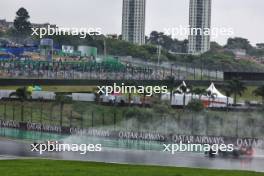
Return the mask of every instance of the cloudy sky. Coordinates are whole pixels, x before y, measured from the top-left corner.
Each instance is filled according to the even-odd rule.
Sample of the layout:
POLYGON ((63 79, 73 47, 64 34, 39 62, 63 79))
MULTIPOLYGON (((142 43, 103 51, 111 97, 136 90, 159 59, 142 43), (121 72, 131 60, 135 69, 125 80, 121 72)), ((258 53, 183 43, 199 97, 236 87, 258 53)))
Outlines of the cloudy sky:
MULTIPOLYGON (((0 0, 0 19, 6 19, 9 21, 13 21, 15 17, 15 13, 19 7, 23 7, 27 9, 31 17, 30 21, 34 23, 43 23, 48 22, 62 27, 101 27, 104 34, 105 33, 121 33, 122 0, 0 0)), ((234 36, 244 37, 249 39, 252 44, 264 42, 264 0, 212 0, 212 27, 229 28, 233 28, 234 32, 234 36)), ((184 26, 184 27, 188 27, 188 8, 189 0, 147 0, 146 31, 147 36, 153 30, 164 31, 164 28, 184 26)), ((226 42, 227 36, 221 36, 215 39, 219 43, 223 44, 226 42)), ((180 36, 176 38, 184 39, 188 36, 180 36)))

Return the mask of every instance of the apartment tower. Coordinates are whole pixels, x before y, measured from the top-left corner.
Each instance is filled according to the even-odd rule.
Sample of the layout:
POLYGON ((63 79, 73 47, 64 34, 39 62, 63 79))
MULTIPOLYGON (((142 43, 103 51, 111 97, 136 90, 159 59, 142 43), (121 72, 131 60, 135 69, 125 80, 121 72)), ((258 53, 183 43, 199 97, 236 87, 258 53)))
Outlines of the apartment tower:
POLYGON ((210 50, 210 35, 208 35, 208 32, 205 35, 205 31, 209 31, 207 30, 212 28, 211 27, 211 0, 190 0, 189 11, 189 25, 190 29, 192 32, 189 36, 188 53, 198 55, 196 54, 201 54, 210 50))
POLYGON ((145 18, 146 4, 146 0, 123 0, 123 4, 122 21, 122 39, 131 43, 141 45, 145 44, 145 18))

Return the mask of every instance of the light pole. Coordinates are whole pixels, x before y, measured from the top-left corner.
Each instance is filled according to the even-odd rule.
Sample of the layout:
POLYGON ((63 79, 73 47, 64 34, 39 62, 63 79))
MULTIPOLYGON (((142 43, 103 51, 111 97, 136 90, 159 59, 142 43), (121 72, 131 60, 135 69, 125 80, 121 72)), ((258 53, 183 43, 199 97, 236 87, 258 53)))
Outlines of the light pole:
POLYGON ((155 73, 159 75, 159 73, 158 73, 160 69, 160 64, 161 50, 162 46, 161 45, 162 38, 159 36, 157 40, 157 54, 158 58, 157 73, 155 73))
POLYGON ((107 50, 106 46, 107 47, 106 45, 106 41, 105 37, 103 41, 104 43, 104 56, 106 60, 107 50))
POLYGON ((157 45, 157 49, 158 59, 158 65, 160 68, 160 60, 161 52, 161 48, 162 46, 161 45, 157 45))

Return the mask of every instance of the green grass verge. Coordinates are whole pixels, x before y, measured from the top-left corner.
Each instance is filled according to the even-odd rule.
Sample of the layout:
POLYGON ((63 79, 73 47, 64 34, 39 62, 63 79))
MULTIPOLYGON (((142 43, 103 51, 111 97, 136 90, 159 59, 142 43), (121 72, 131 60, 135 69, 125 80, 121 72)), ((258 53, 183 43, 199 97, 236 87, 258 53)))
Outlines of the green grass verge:
POLYGON ((151 166, 131 165, 109 164, 89 162, 67 161, 43 160, 6 160, 4 161, 0 161, 0 170, 1 176, 243 176, 263 176, 263 173, 240 171, 214 170, 183 168, 167 167, 151 166))

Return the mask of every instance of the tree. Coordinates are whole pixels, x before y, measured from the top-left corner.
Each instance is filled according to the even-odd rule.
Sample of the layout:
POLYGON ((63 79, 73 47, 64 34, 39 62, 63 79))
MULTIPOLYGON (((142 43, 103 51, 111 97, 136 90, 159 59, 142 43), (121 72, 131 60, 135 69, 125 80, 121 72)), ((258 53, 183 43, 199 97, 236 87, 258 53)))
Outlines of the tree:
POLYGON ((264 85, 259 87, 255 90, 254 90, 253 94, 256 96, 262 97, 262 104, 264 104, 264 85))
POLYGON ((148 44, 155 45, 159 45, 166 50, 169 51, 182 53, 186 53, 187 51, 188 40, 178 41, 180 40, 174 39, 170 36, 165 34, 162 32, 152 31, 150 34, 150 36, 147 41, 148 44))
POLYGON ((71 98, 62 93, 56 93, 55 101, 55 105, 59 105, 60 107, 60 126, 62 126, 63 120, 63 113, 64 105, 68 103, 71 103, 71 98))
POLYGON ((216 42, 211 42, 210 46, 210 50, 216 52, 219 50, 223 49, 223 47, 219 44, 216 42))
POLYGON ((249 41, 248 40, 248 39, 236 37, 237 38, 229 38, 227 42, 227 46, 226 44, 225 48, 232 49, 244 49, 248 51, 249 50, 253 48, 249 41))
POLYGON ((247 88, 245 86, 243 82, 242 82, 238 79, 233 79, 235 80, 228 81, 228 85, 227 86, 230 90, 232 95, 233 93, 234 97, 234 103, 236 106, 237 102, 237 98, 238 94, 240 96, 242 96, 243 92, 246 91, 247 88))
POLYGON ((207 95, 205 94, 207 93, 205 89, 200 88, 197 88, 193 89, 193 94, 198 95, 199 96, 199 100, 201 100, 201 98, 203 95, 207 95))
POLYGON ((212 92, 213 91, 207 91, 207 95, 209 98, 209 107, 212 102, 213 99, 214 101, 216 97, 217 99, 217 94, 212 92))
POLYGON ((167 77, 169 84, 169 86, 168 87, 170 91, 170 104, 172 104, 173 91, 175 82, 175 77, 173 76, 168 76, 168 79, 167 77))
POLYGON ((204 108, 203 102, 200 100, 194 100, 196 99, 192 100, 188 103, 187 108, 188 109, 195 112, 199 112, 203 110, 204 108))
POLYGON ((9 97, 13 97, 14 96, 18 98, 20 100, 21 104, 21 120, 23 123, 24 119, 24 101, 28 100, 31 96, 32 92, 28 89, 26 88, 28 87, 20 87, 22 88, 18 88, 15 92, 12 92, 9 96, 9 97))
POLYGON ((2 31, 0 31, 0 37, 3 37, 4 36, 4 32, 2 31))
POLYGON ((30 33, 31 29, 31 23, 28 21, 30 17, 27 10, 25 8, 21 7, 16 13, 16 17, 14 21, 14 25, 15 29, 18 34, 23 36, 24 35, 28 35, 30 33))
POLYGON ((230 87, 226 86, 228 87, 224 87, 223 90, 224 91, 226 96, 227 96, 226 102, 227 106, 228 109, 229 105, 229 98, 232 94, 232 89, 231 91, 230 87))
POLYGON ((178 88, 180 89, 176 90, 176 93, 183 94, 183 106, 185 109, 186 103, 186 94, 189 93, 189 87, 187 85, 183 84, 178 88))

